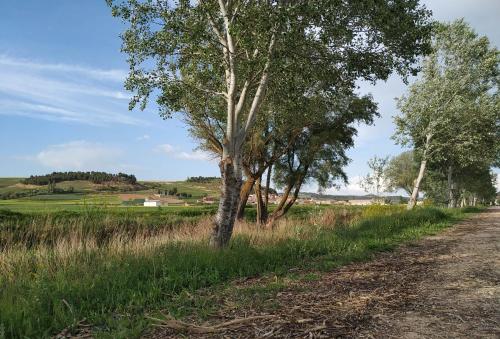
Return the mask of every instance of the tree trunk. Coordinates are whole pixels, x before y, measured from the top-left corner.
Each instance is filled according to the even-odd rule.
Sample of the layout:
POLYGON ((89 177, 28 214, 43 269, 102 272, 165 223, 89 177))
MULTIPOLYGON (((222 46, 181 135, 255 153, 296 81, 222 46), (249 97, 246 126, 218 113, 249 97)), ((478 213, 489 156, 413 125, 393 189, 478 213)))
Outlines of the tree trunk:
POLYGON ((452 208, 456 207, 456 203, 454 191, 453 174, 453 167, 450 165, 448 168, 448 196, 449 200, 448 204, 448 208, 452 208))
MULTIPOLYGON (((286 193, 280 202, 278 206, 269 217, 266 224, 266 227, 272 227, 272 226, 276 220, 286 214, 296 201, 298 197, 300 190, 302 184, 305 178, 305 174, 299 178, 295 183, 295 185, 289 185, 287 187, 286 193), (291 200, 288 200, 289 193, 290 193, 293 186, 295 187, 291 200)), ((306 166, 305 173, 307 173, 307 168, 306 166)))
POLYGON ((263 195, 262 194, 261 180, 259 177, 256 182, 255 189, 257 205, 256 222, 259 225, 264 225, 267 219, 267 210, 264 205, 263 195))
POLYGON ((217 248, 225 247, 228 244, 231 237, 237 212, 242 182, 242 178, 241 167, 236 165, 231 158, 228 157, 220 161, 221 179, 221 195, 213 229, 210 241, 211 245, 217 248))
POLYGON ((426 139, 425 148, 423 154, 418 175, 414 183, 414 187, 409 201, 407 206, 407 210, 411 210, 412 209, 416 206, 420 187, 422 179, 423 179, 426 167, 427 161, 427 153, 429 148, 431 137, 430 133, 426 137, 426 139))
POLYGON ((272 169, 273 165, 271 164, 268 168, 267 173, 265 193, 264 200, 265 198, 265 205, 266 213, 268 212, 269 198, 269 191, 271 179, 272 169))
POLYGON ((299 192, 300 192, 301 183, 298 183, 296 187, 291 198, 280 208, 275 210, 268 219, 266 225, 266 227, 272 227, 275 221, 285 215, 297 200, 299 192))
POLYGON ((285 205, 286 205, 289 195, 293 187, 293 184, 289 183, 290 184, 287 184, 286 188, 277 206, 272 213, 268 217, 266 224, 266 228, 272 226, 278 214, 283 210, 285 205))
POLYGON ((408 211, 409 210, 413 209, 416 205, 418 197, 420 187, 422 179, 423 179, 426 167, 427 160, 424 158, 421 162, 420 166, 419 173, 415 181, 413 191, 407 206, 408 211))
POLYGON ((247 179, 243 185, 242 186, 240 194, 240 198, 238 206, 237 217, 238 220, 242 220, 244 217, 245 208, 250 194, 252 189, 253 188, 255 183, 255 179, 250 175, 247 175, 247 179))

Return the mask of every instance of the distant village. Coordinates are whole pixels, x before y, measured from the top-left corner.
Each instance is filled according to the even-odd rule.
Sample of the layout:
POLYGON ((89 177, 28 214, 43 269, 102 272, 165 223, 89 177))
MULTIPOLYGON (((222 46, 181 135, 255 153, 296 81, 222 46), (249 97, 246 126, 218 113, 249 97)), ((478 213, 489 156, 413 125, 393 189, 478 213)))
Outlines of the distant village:
MULTIPOLYGON (((392 204, 405 202, 407 198, 400 196, 390 196, 378 197, 373 195, 357 196, 336 196, 328 195, 324 196, 316 194, 307 193, 300 195, 296 202, 297 205, 368 205, 376 203, 379 204, 392 204)), ((143 205, 147 207, 155 207, 173 205, 182 205, 189 206, 190 204, 181 200, 174 196, 167 196, 159 194, 154 194, 153 196, 146 198, 143 205)), ((200 199, 196 200, 196 204, 204 204, 209 205, 218 203, 219 199, 217 197, 207 196, 200 199)), ((269 204, 278 204, 282 198, 282 195, 278 194, 269 194, 269 204)), ((247 203, 251 205, 257 205, 257 198, 255 194, 250 194, 247 203)))

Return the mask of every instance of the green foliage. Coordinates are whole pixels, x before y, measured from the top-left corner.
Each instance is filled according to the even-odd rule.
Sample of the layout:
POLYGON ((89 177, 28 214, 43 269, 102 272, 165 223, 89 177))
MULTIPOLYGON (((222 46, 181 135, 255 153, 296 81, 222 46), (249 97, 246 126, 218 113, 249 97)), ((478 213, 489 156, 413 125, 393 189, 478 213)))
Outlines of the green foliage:
POLYGON ((203 183, 217 182, 217 184, 220 180, 220 177, 210 177, 199 176, 195 177, 188 177, 186 180, 186 182, 203 183))
POLYGON ((322 74, 325 84, 321 90, 334 90, 345 84, 352 86, 357 78, 372 80, 379 78, 385 79, 394 69, 403 75, 412 70, 417 56, 427 51, 430 13, 415 1, 404 1, 396 3, 389 1, 379 1, 333 2, 326 0, 311 2, 270 2, 254 1, 246 2, 234 1, 228 3, 229 28, 224 21, 224 15, 215 1, 205 1, 201 2, 181 1, 174 5, 161 2, 118 1, 108 0, 114 16, 121 18, 130 25, 123 35, 123 51, 128 54, 131 71, 125 87, 135 93, 131 106, 140 103, 143 108, 154 89, 160 90, 157 101, 165 117, 176 111, 181 111, 191 116, 201 118, 204 113, 211 118, 224 123, 225 96, 219 94, 228 92, 228 85, 225 73, 230 65, 221 37, 229 40, 228 27, 233 41, 238 41, 235 47, 234 63, 238 93, 246 80, 259 84, 260 76, 255 77, 264 67, 265 62, 270 60, 269 78, 286 74, 288 78, 282 85, 292 89, 292 76, 322 74), (274 49, 270 49, 269 43, 274 37, 274 49))
POLYGON ((385 170, 384 175, 387 180, 387 186, 388 190, 393 191, 399 189, 403 189, 410 197, 412 193, 414 181, 418 174, 418 169, 419 165, 414 156, 413 151, 406 151, 390 159, 385 170))
MULTIPOLYGON (((454 188, 453 192, 455 199, 459 202, 463 201, 466 205, 479 203, 486 204, 494 201, 496 197, 496 174, 491 171, 488 167, 477 167, 476 164, 471 166, 461 167, 455 168, 454 172, 453 181, 454 188)), ((439 166, 431 166, 424 183, 424 189, 426 197, 433 200, 437 205, 445 205, 449 203, 449 184, 446 171, 444 173, 439 166)))
POLYGON ((491 45, 486 37, 479 37, 462 19, 449 24, 438 24, 435 29, 433 43, 433 51, 424 61, 422 78, 409 87, 409 94, 399 99, 398 107, 403 114, 395 119, 397 127, 395 138, 404 145, 413 145, 419 155, 427 145, 427 157, 433 162, 453 162, 463 166, 474 162, 491 163, 498 150, 498 118, 497 77, 499 73, 499 51, 491 45), (427 143, 426 138, 431 139, 427 143))
POLYGON ((54 188, 56 183, 66 181, 87 180, 97 184, 108 182, 119 182, 131 184, 136 184, 137 181, 135 176, 123 173, 113 174, 102 172, 90 171, 92 172, 55 172, 45 175, 33 175, 23 180, 22 183, 36 185, 49 185, 49 191, 54 188))
POLYGON ((398 107, 403 114, 395 118, 397 129, 394 137, 400 144, 413 146, 415 156, 421 160, 424 170, 426 162, 436 174, 425 180, 425 192, 435 201, 447 200, 450 207, 454 206, 458 196, 464 195, 464 186, 490 186, 489 167, 498 162, 500 145, 500 116, 498 90, 498 84, 500 53, 486 38, 478 36, 470 26, 461 19, 448 24, 439 24, 435 25, 431 54, 423 61, 423 77, 410 86, 408 95, 399 98, 398 107), (468 177, 476 179, 474 183, 466 184, 468 177), (443 178, 446 174, 447 186, 444 190, 443 178), (456 177, 464 173, 468 174, 460 178, 456 177), (482 171, 480 176, 474 175, 482 171))

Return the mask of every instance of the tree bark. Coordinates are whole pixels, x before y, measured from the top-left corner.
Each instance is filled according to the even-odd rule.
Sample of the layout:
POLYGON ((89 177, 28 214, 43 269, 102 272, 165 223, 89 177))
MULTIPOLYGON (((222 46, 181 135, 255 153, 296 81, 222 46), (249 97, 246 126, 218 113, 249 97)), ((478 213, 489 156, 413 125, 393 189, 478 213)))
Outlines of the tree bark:
POLYGON ((427 160, 423 159, 425 160, 422 160, 420 166, 419 173, 415 181, 414 187, 412 193, 412 194, 408 203, 407 208, 409 210, 413 209, 416 205, 418 197, 420 187, 422 179, 423 179, 426 167, 427 160))
POLYGON ((241 173, 241 168, 235 164, 231 158, 227 157, 220 161, 221 179, 221 195, 213 229, 210 241, 211 245, 217 248, 223 248, 228 244, 232 234, 239 201, 242 182, 241 173))
POLYGON ((270 164, 267 170, 266 186, 264 196, 265 201, 264 201, 266 212, 267 214, 269 203, 269 191, 271 179, 272 169, 273 165, 271 164, 270 164))
POLYGON ((407 206, 407 210, 411 210, 412 209, 416 206, 419 192, 421 183, 425 173, 427 161, 427 155, 430 143, 431 137, 430 133, 426 136, 426 140, 425 147, 423 154, 418 175, 414 183, 414 187, 409 201, 407 206))
POLYGON ((257 205, 256 222, 259 226, 263 224, 264 224, 267 219, 267 214, 264 205, 261 183, 261 178, 256 179, 255 189, 256 199, 257 205))
POLYGON ((253 188, 255 183, 255 179, 251 175, 247 175, 247 179, 243 185, 242 186, 240 194, 240 198, 238 206, 237 216, 237 220, 242 220, 244 217, 245 208, 250 194, 252 189, 253 188))
POLYGON ((453 174, 453 167, 450 165, 448 168, 448 196, 449 200, 448 204, 448 208, 452 208, 456 207, 456 203, 454 191, 453 174))

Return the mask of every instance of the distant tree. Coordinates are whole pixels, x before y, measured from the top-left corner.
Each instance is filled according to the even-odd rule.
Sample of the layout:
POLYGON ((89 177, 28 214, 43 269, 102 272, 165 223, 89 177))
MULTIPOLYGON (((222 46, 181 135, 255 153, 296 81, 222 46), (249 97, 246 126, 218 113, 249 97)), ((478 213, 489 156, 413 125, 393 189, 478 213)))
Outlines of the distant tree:
POLYGON ((48 193, 55 193, 56 187, 56 182, 54 181, 49 181, 47 189, 48 193))
POLYGON ((209 183, 215 181, 220 181, 220 178, 218 177, 209 177, 199 176, 197 177, 188 177, 186 180, 186 182, 203 183, 209 183))
POLYGON ((363 189, 367 192, 375 192, 376 197, 379 197, 380 193, 386 190, 387 186, 386 175, 386 170, 389 159, 389 157, 380 158, 375 156, 369 160, 367 164, 371 171, 361 180, 360 184, 363 189))
MULTIPOLYGON (((488 167, 471 165, 471 166, 456 169, 454 176, 455 189, 453 191, 453 199, 457 201, 457 205, 466 206, 474 206, 478 203, 488 204, 495 201, 496 195, 496 176, 488 167)), ((431 167, 426 178, 424 184, 425 197, 440 205, 445 205, 449 204, 448 178, 448 172, 439 167, 436 169, 431 167)))
POLYGON ((99 184, 107 182, 119 182, 131 184, 136 184, 137 182, 136 177, 133 175, 124 174, 124 173, 113 174, 102 172, 97 172, 94 171, 90 172, 54 172, 50 174, 42 175, 31 176, 21 181, 26 184, 43 185, 48 185, 51 183, 58 183, 64 181, 87 180, 99 184))
POLYGON ((384 172, 387 182, 387 190, 393 191, 400 189, 404 190, 409 196, 411 196, 414 184, 414 181, 418 174, 418 163, 416 160, 412 151, 406 151, 390 159, 384 172))
POLYGON ((399 99, 398 106, 402 114, 395 118, 397 129, 395 137, 400 144, 412 146, 421 161, 419 170, 408 205, 409 210, 415 206, 428 161, 445 168, 447 172, 450 208, 454 206, 454 169, 466 167, 474 163, 492 164, 498 156, 499 130, 499 109, 497 91, 499 68, 499 54, 496 48, 492 47, 486 37, 479 37, 462 19, 449 24, 437 24, 433 40, 433 50, 423 63, 423 77, 410 86, 408 94, 399 99))

